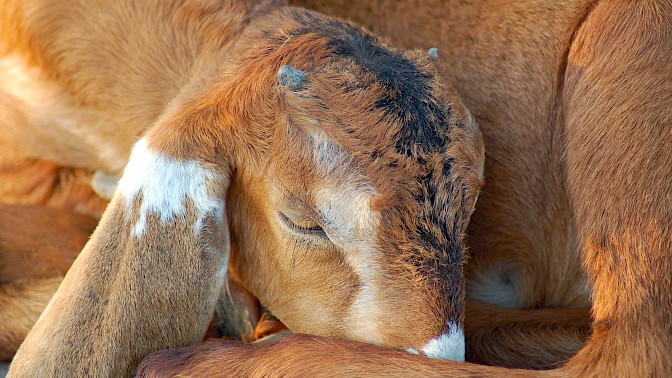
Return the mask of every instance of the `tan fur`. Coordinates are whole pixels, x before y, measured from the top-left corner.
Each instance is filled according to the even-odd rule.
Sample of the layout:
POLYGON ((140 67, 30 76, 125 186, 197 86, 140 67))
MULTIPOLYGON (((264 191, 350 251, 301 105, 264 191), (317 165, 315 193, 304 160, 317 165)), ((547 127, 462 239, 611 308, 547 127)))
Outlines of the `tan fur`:
POLYGON ((589 309, 575 308, 508 309, 471 300, 467 302, 465 321, 465 334, 467 341, 466 361, 488 365, 532 369, 547 369, 561 366, 583 347, 593 329, 589 309))
POLYGON ((0 155, 0 203, 9 204, 35 205, 58 209, 62 209, 99 218, 108 202, 94 193, 90 185, 92 173, 88 170, 79 168, 67 167, 49 161, 34 159, 27 159, 11 162, 4 155, 0 155))
POLYGON ((0 6, 2 63, 19 72, 18 80, 0 83, 1 99, 8 110, 0 122, 17 154, 116 174, 127 161, 134 140, 140 137, 118 189, 98 227, 16 355, 10 369, 11 376, 128 375, 148 353, 162 348, 183 346, 200 342, 207 329, 230 262, 244 285, 292 330, 366 341, 399 348, 417 348, 463 322, 463 237, 482 182, 483 144, 478 128, 427 52, 396 50, 355 26, 303 10, 239 1, 84 2, 74 1, 7 1, 0 6), (298 89, 278 81, 279 68, 288 64, 304 71, 307 78, 298 89), (319 224, 329 238, 301 240, 296 223, 310 229, 319 224), (283 226, 278 211, 287 214, 294 226, 283 226))
POLYGON ((3 320, 0 324, 0 360, 10 359, 33 325, 60 283, 62 278, 86 242, 97 223, 96 219, 63 211, 30 206, 20 206, 0 205, 0 316, 3 320))
POLYGON ((3 321, 0 327, 0 361, 11 359, 37 320, 47 304, 60 285, 63 277, 52 277, 36 280, 24 280, 0 284, 0 315, 3 321))
MULTIPOLYGON (((665 353, 670 350, 669 308, 670 266, 666 169, 669 141, 659 127, 669 123, 669 93, 665 73, 669 71, 669 10, 665 2, 598 2, 504 4, 499 1, 485 1, 469 4, 458 2, 429 2, 419 9, 409 2, 339 4, 319 0, 320 9, 352 18, 405 46, 439 47, 440 60, 455 78, 456 85, 484 129, 488 150, 487 180, 470 233, 473 258, 470 267, 472 282, 487 282, 488 277, 514 295, 501 303, 519 308, 550 307, 520 315, 524 325, 486 310, 467 312, 473 323, 470 340, 481 346, 504 344, 513 336, 520 350, 477 352, 472 358, 494 357, 487 363, 504 364, 511 361, 528 367, 553 365, 545 354, 535 353, 529 330, 558 328, 545 334, 544 350, 552 350, 559 336, 570 335, 558 345, 564 354, 581 344, 586 322, 580 310, 565 310, 555 325, 552 319, 534 320, 535 312, 558 315, 551 307, 570 307, 588 304, 588 291, 578 263, 582 254, 594 286, 596 330, 588 346, 572 359, 565 370, 548 374, 669 376, 670 362, 665 353), (545 359, 543 365, 520 359, 519 355, 545 359), (479 331, 487 342, 481 345, 479 331)), ((472 374, 514 375, 518 372, 430 361, 368 346, 357 349, 362 345, 297 335, 272 346, 239 347, 214 348, 197 363, 182 365, 184 371, 235 372, 250 375, 286 371, 290 373, 309 371, 362 373, 386 373, 403 375, 472 374), (214 361, 237 361, 230 364, 214 361)), ((162 363, 148 360, 146 365, 160 370, 167 352, 156 356, 162 363)), ((182 364, 183 359, 171 355, 172 362, 182 364)))
POLYGON ((0 152, 0 273, 0 318, 5 319, 0 326, 0 361, 12 357, 56 290, 63 276, 87 241, 107 203, 91 191, 89 171, 79 168, 65 167, 44 160, 28 159, 11 160, 5 152, 0 152))
MULTIPOLYGON (((254 344, 243 344, 232 341, 216 341, 186 348, 159 351, 152 354, 142 362, 138 370, 138 377, 179 377, 199 376, 206 372, 218 377, 265 377, 269 376, 280 377, 291 376, 342 377, 356 376, 367 377, 375 376, 394 377, 465 377, 500 376, 501 369, 480 365, 437 360, 390 349, 378 348, 370 344, 348 342, 302 334, 292 334, 276 340, 254 344)), ((539 372, 520 370, 510 370, 508 376, 514 377, 537 377, 539 372)))
MULTIPOLYGON (((300 0, 295 3, 354 20, 404 46, 439 47, 440 60, 453 77, 457 87, 481 125, 488 148, 485 186, 470 228, 469 242, 473 257, 469 266, 470 294, 476 298, 529 311, 523 330, 518 319, 488 321, 489 311, 468 314, 483 317, 471 322, 472 359, 498 364, 550 368, 581 345, 585 320, 572 310, 553 311, 553 307, 587 306, 591 290, 594 331, 587 344, 561 369, 546 374, 588 376, 670 376, 672 372, 672 344, 671 255, 670 148, 672 144, 667 128, 672 120, 669 107, 672 91, 668 75, 671 71, 672 7, 668 1, 636 1, 505 2, 498 0, 472 2, 454 1, 378 1, 300 0), (555 326, 552 319, 533 321, 537 310, 560 316, 555 326), (548 354, 536 349, 559 352, 557 362, 547 361, 548 354), (493 352, 480 342, 507 346, 493 352), (546 335, 546 343, 538 343, 536 329, 546 335)), ((224 347, 216 359, 241 361, 229 369, 259 376, 276 371, 301 372, 309 368, 327 375, 342 372, 345 366, 358 366, 347 373, 389 373, 385 366, 396 361, 382 350, 369 347, 367 354, 350 354, 358 345, 310 338, 317 351, 306 352, 305 340, 290 339, 267 348, 259 346, 257 358, 236 359, 249 351, 242 347, 224 347), (275 359, 278 352, 301 357, 289 362, 275 359)), ((423 373, 424 362, 405 362, 408 375, 457 374, 463 368, 474 374, 516 375, 512 370, 482 371, 440 363, 423 373)))
MULTIPOLYGON (((478 304, 467 307, 468 357, 474 362, 534 368, 559 366, 582 345, 587 325, 584 311, 573 307, 591 304, 595 321, 593 334, 585 347, 561 369, 538 375, 613 376, 671 376, 672 360, 668 357, 672 342, 670 289, 671 285, 669 167, 671 142, 667 128, 671 123, 670 46, 672 10, 668 1, 474 1, 391 1, 298 0, 293 2, 354 20, 404 46, 438 47, 441 61, 481 125, 487 145, 486 183, 470 228, 470 295, 513 310, 478 304)), ((211 355, 211 360, 240 360, 228 371, 260 376, 275 371, 338 373, 346 366, 357 366, 349 374, 404 372, 400 376, 455 375, 461 371, 442 362, 425 373, 422 361, 407 362, 391 372, 384 369, 387 363, 397 362, 386 352, 369 346, 367 355, 348 353, 358 345, 310 338, 317 351, 306 352, 306 340, 288 339, 268 348, 257 346, 257 358, 238 359, 247 349, 230 345, 211 355), (299 357, 289 362, 275 359, 280 354, 299 357)), ((471 374, 510 376, 518 373, 500 369, 483 372, 469 366, 471 374)), ((189 372, 198 372, 199 363, 177 358, 189 372)), ((152 365, 151 355, 141 370, 149 372, 152 365)))

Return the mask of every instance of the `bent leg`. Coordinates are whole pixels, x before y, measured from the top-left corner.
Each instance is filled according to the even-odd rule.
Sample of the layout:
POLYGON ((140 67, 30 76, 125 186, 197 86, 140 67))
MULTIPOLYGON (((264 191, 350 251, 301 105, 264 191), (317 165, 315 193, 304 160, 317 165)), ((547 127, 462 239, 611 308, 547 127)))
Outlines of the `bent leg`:
POLYGON ((95 232, 68 272, 58 290, 16 354, 8 374, 19 376, 61 376, 97 374, 111 376, 129 376, 143 356, 157 349, 188 345, 200 341, 205 333, 226 275, 229 252, 228 226, 223 199, 229 184, 229 167, 223 156, 212 157, 206 154, 219 149, 201 145, 205 139, 193 120, 179 118, 154 126, 159 130, 146 136, 136 144, 117 191, 95 232))
POLYGON ((529 372, 521 370, 510 370, 447 360, 433 359, 396 350, 354 341, 299 334, 289 334, 283 337, 273 338, 265 342, 246 344, 224 340, 184 348, 163 350, 151 354, 144 359, 138 368, 138 377, 194 376, 279 377, 301 377, 305 376, 338 377, 448 377, 539 377, 539 372, 529 372))
POLYGON ((582 243, 583 262, 593 284, 595 330, 588 344, 567 366, 575 373, 582 376, 672 376, 672 321, 672 303, 670 291, 672 287, 672 168, 672 82, 669 77, 672 70, 672 3, 652 1, 631 2, 601 1, 580 29, 569 55, 564 97, 566 114, 568 184, 582 243))
POLYGON ((591 319, 589 309, 579 308, 552 308, 523 310, 506 308, 473 301, 467 301, 465 324, 465 332, 467 348, 466 361, 488 365, 530 369, 549 369, 558 367, 578 352, 585 344, 591 330, 591 319))

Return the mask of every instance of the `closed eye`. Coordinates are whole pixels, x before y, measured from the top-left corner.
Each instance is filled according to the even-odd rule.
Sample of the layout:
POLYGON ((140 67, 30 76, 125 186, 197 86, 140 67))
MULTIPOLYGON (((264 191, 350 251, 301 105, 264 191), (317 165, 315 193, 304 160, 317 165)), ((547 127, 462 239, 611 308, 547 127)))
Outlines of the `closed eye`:
POLYGON ((296 222, 287 217, 284 213, 278 211, 278 215, 280 219, 286 227, 295 232, 304 235, 324 238, 327 239, 329 238, 323 228, 318 224, 314 222, 296 222))

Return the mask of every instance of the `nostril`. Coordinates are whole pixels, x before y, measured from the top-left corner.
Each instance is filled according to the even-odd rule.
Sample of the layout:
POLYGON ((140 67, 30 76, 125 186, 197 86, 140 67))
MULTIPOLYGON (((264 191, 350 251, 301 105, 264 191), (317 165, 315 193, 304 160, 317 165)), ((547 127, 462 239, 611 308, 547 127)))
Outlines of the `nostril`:
MULTIPOLYGON (((444 359, 449 359, 463 362, 465 359, 465 339, 463 330, 461 326, 453 323, 449 321, 447 332, 432 339, 419 349, 429 358, 444 359)), ((407 352, 414 354, 418 354, 418 351, 412 348, 408 348, 407 352)))

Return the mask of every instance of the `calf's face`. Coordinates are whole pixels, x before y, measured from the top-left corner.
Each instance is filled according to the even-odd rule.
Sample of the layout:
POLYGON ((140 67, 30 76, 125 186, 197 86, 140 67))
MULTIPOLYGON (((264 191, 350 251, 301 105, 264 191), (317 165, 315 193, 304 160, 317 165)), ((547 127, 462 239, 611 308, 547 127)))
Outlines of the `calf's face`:
POLYGON ((237 162, 227 196, 232 248, 231 264, 248 287, 278 318, 294 331, 348 338, 420 352, 432 357, 463 359, 464 233, 482 181, 483 147, 479 129, 450 86, 442 79, 435 61, 425 52, 402 52, 389 49, 359 30, 350 27, 320 36, 325 59, 297 60, 279 69, 269 99, 275 106, 272 115, 256 116, 259 122, 269 122, 267 127, 255 127, 265 133, 262 146, 252 147, 254 159, 237 162))

